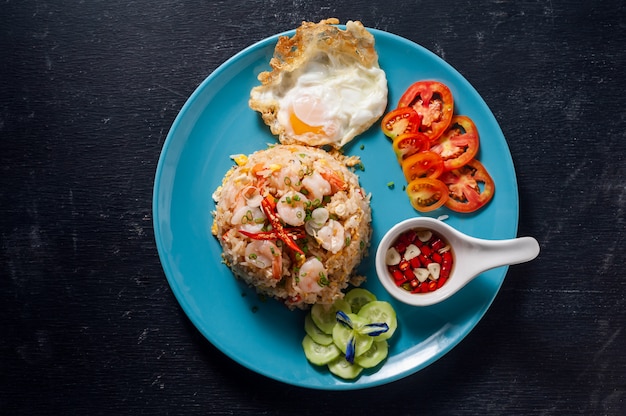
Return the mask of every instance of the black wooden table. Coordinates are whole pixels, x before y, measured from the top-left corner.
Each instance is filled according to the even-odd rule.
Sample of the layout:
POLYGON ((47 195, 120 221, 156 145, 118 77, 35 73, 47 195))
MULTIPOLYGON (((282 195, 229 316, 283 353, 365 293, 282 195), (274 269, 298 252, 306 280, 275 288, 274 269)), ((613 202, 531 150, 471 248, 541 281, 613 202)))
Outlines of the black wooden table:
POLYGON ((460 414, 625 415, 626 411, 626 267, 624 252, 626 196, 626 8, 621 1, 355 1, 342 5, 319 1, 251 1, 237 5, 222 1, 4 1, 0 9, 0 414, 65 414, 273 414, 460 414), (157 255, 152 224, 152 189, 157 162, 170 126, 189 95, 218 66, 240 50, 272 34, 295 28, 303 20, 317 21, 330 16, 355 21, 408 38, 441 56, 469 80, 493 111, 507 139, 516 169, 520 199, 519 234, 536 236, 543 251, 535 261, 511 268, 502 288, 483 320, 456 348, 426 369, 396 382, 371 389, 343 392, 308 390, 274 381, 238 365, 207 341, 189 321, 170 290, 157 255))

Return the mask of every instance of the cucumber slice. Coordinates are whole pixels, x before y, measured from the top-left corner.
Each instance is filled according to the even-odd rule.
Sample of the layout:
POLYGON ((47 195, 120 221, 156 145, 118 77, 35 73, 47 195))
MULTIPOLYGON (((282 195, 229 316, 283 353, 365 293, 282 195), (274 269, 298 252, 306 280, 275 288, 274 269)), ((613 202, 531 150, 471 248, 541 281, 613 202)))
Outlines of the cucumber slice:
POLYGON ((303 349, 306 357, 312 364, 319 365, 324 365, 329 363, 339 357, 341 353, 338 347, 332 343, 329 345, 322 345, 317 343, 309 336, 306 334, 302 342, 303 349))
POLYGON ((309 312, 305 317, 305 321, 304 326, 306 334, 310 336, 312 340, 319 344, 327 346, 331 344, 333 340, 332 336, 323 332, 314 322, 309 312))
POLYGON ((362 307, 358 314, 360 318, 365 319, 369 323, 386 323, 389 327, 388 331, 373 338, 376 341, 388 340, 393 334, 397 327, 397 320, 396 313, 392 306, 388 302, 382 301, 375 301, 367 304, 362 307))
MULTIPOLYGON (((355 336, 356 341, 355 350, 355 357, 364 354, 372 345, 374 341, 374 337, 367 335, 362 335, 351 329, 338 323, 334 328, 332 334, 333 341, 345 355, 350 337, 355 336)), ((359 325, 364 325, 369 323, 355 314, 348 314, 348 316, 351 320, 355 328, 359 325)))
POLYGON ((350 306, 344 299, 338 299, 333 305, 329 306, 318 304, 313 305, 311 309, 311 316, 313 321, 321 331, 327 334, 332 334, 333 328, 337 322, 336 319, 336 311, 341 310, 347 314, 351 312, 350 306))
POLYGON ((388 345, 386 340, 378 341, 373 343, 370 349, 369 349, 363 354, 355 358, 355 363, 364 368, 371 368, 376 366, 386 358, 388 354, 388 345))
POLYGON ((346 379, 354 379, 362 372, 363 368, 356 364, 352 364, 347 361, 343 355, 328 363, 328 367, 331 373, 341 378, 346 379))
POLYGON ((363 288, 354 288, 345 294, 344 299, 346 300, 351 307, 351 312, 357 314, 363 305, 377 300, 375 295, 369 291, 363 288))

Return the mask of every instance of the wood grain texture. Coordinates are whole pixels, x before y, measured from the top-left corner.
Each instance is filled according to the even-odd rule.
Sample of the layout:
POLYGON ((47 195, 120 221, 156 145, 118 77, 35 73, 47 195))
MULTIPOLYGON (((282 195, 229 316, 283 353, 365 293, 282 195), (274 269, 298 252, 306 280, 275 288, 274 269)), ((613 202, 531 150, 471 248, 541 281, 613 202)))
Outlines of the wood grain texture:
POLYGON ((472 415, 477 414, 626 415, 626 265, 624 251, 626 196, 626 74, 626 9, 622 1, 397 1, 362 0, 350 2, 256 0, 238 4, 222 1, 71 1, 7 0, 0 4, 0 340, 0 414, 139 414, 268 415, 393 414, 472 415), (156 164, 168 130, 182 105, 200 82, 229 57, 260 39, 298 26, 301 21, 333 17, 363 21, 364 25, 392 32, 423 45, 450 63, 473 84, 493 111, 507 139, 517 171, 520 197, 520 235, 533 235, 540 241, 542 252, 534 262, 512 267, 491 309, 473 332, 446 356, 414 376, 374 389, 342 393, 311 391, 275 382, 239 366, 206 341, 186 318, 169 289, 157 255, 152 228, 151 199, 156 164))

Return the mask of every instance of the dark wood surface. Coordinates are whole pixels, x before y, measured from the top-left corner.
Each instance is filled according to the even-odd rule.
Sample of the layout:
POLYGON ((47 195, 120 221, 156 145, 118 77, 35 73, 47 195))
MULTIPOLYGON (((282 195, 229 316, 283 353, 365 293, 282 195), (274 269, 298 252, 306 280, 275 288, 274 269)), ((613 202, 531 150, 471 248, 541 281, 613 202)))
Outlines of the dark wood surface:
POLYGON ((471 414, 626 415, 626 267, 624 246, 626 198, 626 9, 621 1, 356 1, 350 2, 260 1, 241 2, 176 0, 152 1, 64 1, 6 0, 0 6, 0 413, 10 415, 62 414, 73 415, 98 414, 309 415, 342 414, 454 415, 471 414), (185 316, 170 290, 157 255, 152 226, 151 195, 157 161, 169 128, 181 107, 200 82, 234 53, 265 37, 298 26, 301 21, 333 17, 363 21, 364 25, 392 32, 423 45, 451 64, 473 84, 493 111, 507 139, 516 168, 520 195, 519 234, 536 236, 543 251, 534 262, 512 267, 491 309, 471 334, 447 355, 424 370, 389 385, 353 392, 311 391, 273 381, 240 366, 205 340, 185 316))

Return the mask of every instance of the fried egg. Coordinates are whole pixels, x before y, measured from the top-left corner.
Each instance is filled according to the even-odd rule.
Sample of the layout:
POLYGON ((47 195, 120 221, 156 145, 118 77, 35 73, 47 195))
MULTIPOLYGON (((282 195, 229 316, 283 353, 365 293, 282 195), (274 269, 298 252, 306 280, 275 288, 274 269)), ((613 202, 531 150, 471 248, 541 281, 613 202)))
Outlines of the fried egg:
POLYGON ((336 19, 327 19, 317 23, 304 22, 293 37, 280 37, 270 63, 272 71, 263 72, 257 77, 262 84, 251 89, 249 104, 252 109, 260 112, 264 121, 283 144, 302 144, 312 146, 329 146, 340 148, 370 127, 380 118, 386 108, 388 90, 385 72, 380 68, 372 34, 366 30, 360 22, 347 21, 345 31, 334 25, 340 22, 336 19))

